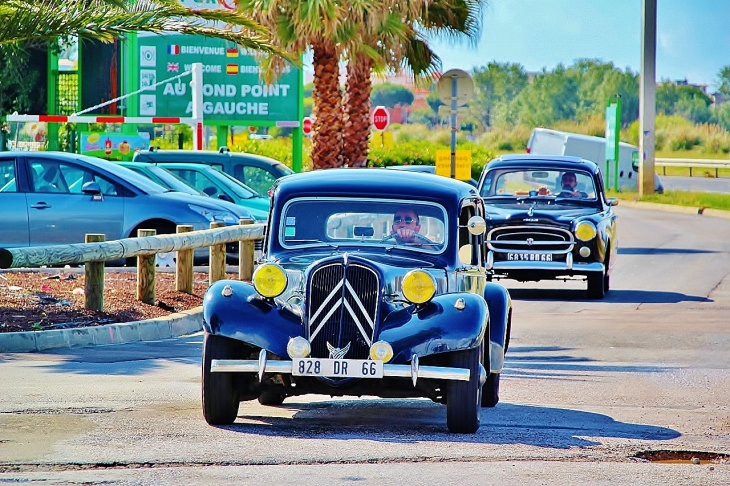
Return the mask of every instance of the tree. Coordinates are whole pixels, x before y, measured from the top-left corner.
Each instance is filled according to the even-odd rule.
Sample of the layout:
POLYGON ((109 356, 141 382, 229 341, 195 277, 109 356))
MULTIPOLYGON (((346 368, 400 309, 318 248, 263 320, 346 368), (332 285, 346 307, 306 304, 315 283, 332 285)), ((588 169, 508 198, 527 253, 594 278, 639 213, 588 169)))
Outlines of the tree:
POLYGON ((719 91, 725 95, 730 97, 730 65, 722 68, 721 69, 718 76, 719 80, 719 91))
POLYGON ((475 87, 475 98, 469 103, 471 112, 476 116, 487 126, 493 126, 493 111, 499 106, 503 111, 512 101, 528 84, 528 77, 523 67, 515 63, 502 63, 492 62, 485 66, 473 69, 472 74, 475 87))
POLYGON ((712 102, 711 98, 704 93, 702 89, 688 85, 678 85, 670 81, 663 81, 657 86, 656 97, 657 113, 669 115, 679 115, 698 123, 705 123, 710 120, 711 114, 709 107, 712 102))
POLYGON ((414 100, 414 94, 408 89, 401 85, 390 83, 384 83, 373 86, 370 98, 374 106, 382 105, 391 108, 395 107, 397 105, 406 106, 412 104, 414 100))
POLYGON ((534 127, 549 126, 559 120, 575 119, 579 102, 578 93, 578 83, 575 77, 568 72, 564 66, 558 65, 553 72, 544 71, 535 76, 533 80, 515 99, 515 108, 519 123, 534 127))

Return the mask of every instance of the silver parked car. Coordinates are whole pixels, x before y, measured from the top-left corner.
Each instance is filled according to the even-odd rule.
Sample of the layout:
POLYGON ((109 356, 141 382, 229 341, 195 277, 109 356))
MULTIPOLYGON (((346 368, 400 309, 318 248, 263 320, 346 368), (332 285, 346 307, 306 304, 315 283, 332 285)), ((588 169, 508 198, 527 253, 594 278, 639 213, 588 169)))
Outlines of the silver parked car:
MULTIPOLYGON (((83 242, 85 233, 103 233, 108 241, 137 236, 137 229, 156 229, 158 234, 174 233, 178 224, 192 225, 195 230, 207 229, 214 220, 231 225, 238 224, 239 219, 253 219, 248 211, 237 205, 214 199, 169 190, 143 176, 109 161, 98 158, 62 152, 0 152, 0 212, 4 227, 0 234, 0 248, 52 245, 83 242)), ((196 251, 196 259, 204 258, 208 250, 196 251)))

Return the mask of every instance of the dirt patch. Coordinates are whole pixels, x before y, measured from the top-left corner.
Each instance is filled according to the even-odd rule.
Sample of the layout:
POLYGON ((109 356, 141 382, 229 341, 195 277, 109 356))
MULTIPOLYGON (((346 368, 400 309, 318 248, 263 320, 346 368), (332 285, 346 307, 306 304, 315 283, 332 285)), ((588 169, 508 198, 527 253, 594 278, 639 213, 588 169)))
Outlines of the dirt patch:
MULTIPOLYGON (((195 273, 193 295, 175 291, 175 274, 158 272, 156 280, 155 305, 144 304, 136 299, 136 272, 106 272, 105 279, 103 312, 85 310, 85 276, 83 272, 70 272, 59 270, 47 270, 31 272, 0 272, 0 332, 35 331, 65 328, 85 327, 150 319, 193 308, 202 305, 203 296, 208 287, 208 273, 195 273)), ((227 278, 236 278, 235 274, 229 274, 227 278)))

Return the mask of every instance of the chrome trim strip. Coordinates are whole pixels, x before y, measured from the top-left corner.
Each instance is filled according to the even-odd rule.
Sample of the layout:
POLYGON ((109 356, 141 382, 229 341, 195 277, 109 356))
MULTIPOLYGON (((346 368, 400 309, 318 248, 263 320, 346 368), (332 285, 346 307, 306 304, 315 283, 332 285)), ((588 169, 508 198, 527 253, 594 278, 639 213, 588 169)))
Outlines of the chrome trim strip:
POLYGON ((572 253, 570 253, 566 255, 566 268, 570 269, 571 271, 573 268, 573 257, 572 253))
MULTIPOLYGON (((340 299, 332 305, 329 311, 322 320, 315 330, 310 336, 309 341, 313 341, 318 332, 322 329, 329 319, 334 312, 340 309, 340 306, 344 300, 341 296, 340 299)), ((320 310, 324 308, 324 305, 328 302, 324 302, 320 308, 317 312, 319 315, 320 310)), ((310 322, 314 321, 314 319, 311 319, 310 322)), ((341 287, 341 285, 338 286, 341 287)))
POLYGON ((493 269, 494 263, 494 251, 490 250, 487 255, 486 269, 489 270, 493 269))
POLYGON ((504 348, 499 344, 493 341, 489 341, 490 351, 490 373, 500 373, 504 365, 504 348))
MULTIPOLYGON (((431 366, 419 366, 417 372, 417 377, 422 378, 465 381, 470 380, 470 370, 462 368, 441 367, 431 366)), ((229 372, 260 373, 258 360, 219 360, 215 359, 211 361, 211 372, 229 372)), ((412 364, 403 365, 389 364, 384 364, 384 376, 391 377, 399 377, 412 379, 412 364)), ((268 373, 291 374, 292 370, 292 361, 288 360, 268 360, 265 365, 264 372, 268 373)))
MULTIPOLYGON (((349 281, 345 281, 346 288, 357 304, 362 313, 371 329, 374 330, 375 325, 373 321, 362 303, 360 298, 357 294, 355 290, 352 286, 349 281)), ((354 320, 355 318, 355 314, 351 307, 345 302, 349 311, 354 320)), ((361 327, 361 331, 365 334, 361 327)), ((358 321, 358 328, 360 325, 358 321)), ((372 273, 372 270, 368 268, 372 273)))
MULTIPOLYGON (((343 301, 344 306, 350 315, 350 316, 364 339, 369 346, 373 345, 372 344, 371 339, 365 331, 361 323, 357 317, 355 312, 350 305, 348 301, 345 298, 343 301)), ((370 323, 372 329, 374 329, 374 324, 370 323)), ((359 301, 354 293, 353 292, 353 296, 359 301)), ((368 317, 366 313, 366 317, 368 317)))
MULTIPOLYGON (((316 312, 310 319, 310 322, 316 321, 316 320, 320 313, 327 305, 334 295, 340 289, 343 284, 342 279, 338 284, 334 286, 334 287, 328 296, 324 300, 321 304, 320 308, 316 312)), ((329 316, 322 320, 326 321, 329 316)), ((337 305, 332 306, 337 308, 337 305)))

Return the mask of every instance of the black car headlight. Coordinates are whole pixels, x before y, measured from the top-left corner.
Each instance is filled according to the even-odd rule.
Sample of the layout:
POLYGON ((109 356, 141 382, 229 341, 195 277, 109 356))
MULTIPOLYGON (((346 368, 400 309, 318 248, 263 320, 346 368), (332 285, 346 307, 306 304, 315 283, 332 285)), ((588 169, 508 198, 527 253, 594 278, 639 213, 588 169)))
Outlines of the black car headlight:
POLYGON ((595 237, 597 233, 596 228, 594 224, 588 221, 584 221, 579 223, 578 223, 574 231, 576 238, 582 241, 589 241, 595 237))

